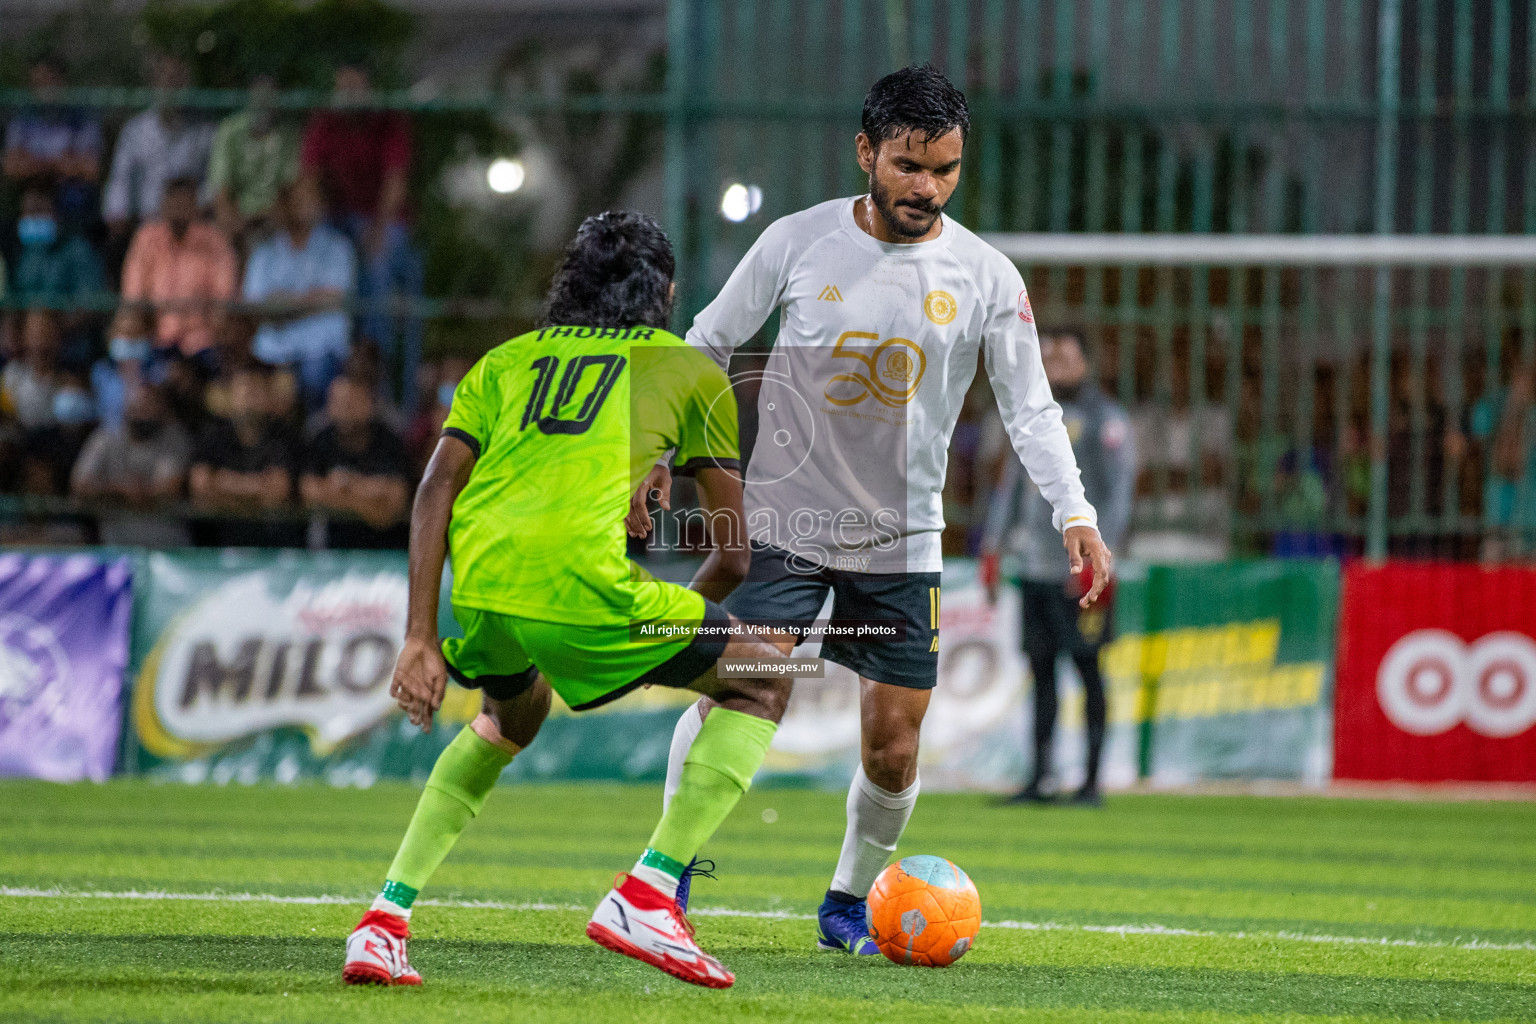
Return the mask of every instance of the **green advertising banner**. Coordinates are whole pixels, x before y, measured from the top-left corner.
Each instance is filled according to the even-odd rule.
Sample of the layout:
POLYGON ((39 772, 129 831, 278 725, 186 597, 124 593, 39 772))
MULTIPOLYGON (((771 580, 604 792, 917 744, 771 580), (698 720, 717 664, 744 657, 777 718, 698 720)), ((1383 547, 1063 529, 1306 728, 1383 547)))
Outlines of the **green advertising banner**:
MULTIPOLYGON (((398 712, 387 690, 406 615, 406 568, 403 553, 267 551, 146 552, 137 559, 124 769, 156 777, 221 783, 321 779, 335 785, 365 786, 380 778, 424 779, 442 748, 479 710, 479 694, 451 685, 433 733, 423 735, 398 712)), ((1109 785, 1126 785, 1141 776, 1163 785, 1217 778, 1319 779, 1325 769, 1338 568, 1331 563, 1266 561, 1132 570, 1119 582, 1115 605, 1117 638, 1104 651, 1112 717, 1104 777, 1109 785)), ((925 784, 938 789, 999 789, 1017 785, 1027 756, 1029 678, 1019 650, 1018 594, 1006 587, 998 604, 988 604, 968 560, 952 560, 944 575, 939 684, 924 725, 922 762, 925 784)), ((558 702, 538 738, 508 769, 508 778, 660 780, 674 723, 689 694, 652 687, 593 712, 574 715, 558 702)), ((764 768, 766 775, 795 784, 843 787, 859 756, 858 686, 852 672, 828 663, 826 678, 801 680, 764 768)), ((1081 770, 1081 695, 1067 662, 1057 754, 1066 783, 1081 770)), ((441 629, 456 632, 445 595, 441 629)))
POLYGON ((1175 785, 1208 779, 1259 778, 1320 782, 1327 778, 1333 665, 1339 594, 1339 568, 1334 561, 1257 560, 1182 566, 1153 566, 1122 584, 1117 606, 1117 638, 1103 653, 1113 718, 1138 726, 1138 774, 1158 784, 1175 785))
MULTIPOLYGON (((1270 560, 1165 566, 1122 564, 1111 603, 1114 638, 1102 653, 1110 716, 1100 777, 1112 789, 1143 782, 1165 787, 1220 779, 1269 779, 1322 783, 1329 772, 1334 633, 1338 602, 1338 565, 1332 561, 1270 560)), ((1004 586, 995 605, 987 604, 966 560, 946 562, 942 608, 940 681, 923 728, 922 770, 925 788, 1002 789, 1021 785, 1031 756, 1032 711, 1030 670, 1019 652, 1021 628, 1017 591, 1004 586)), ((1082 686, 1069 657, 1059 661, 1060 716, 1052 759, 1064 789, 1077 786, 1083 778, 1085 747, 1082 686)))

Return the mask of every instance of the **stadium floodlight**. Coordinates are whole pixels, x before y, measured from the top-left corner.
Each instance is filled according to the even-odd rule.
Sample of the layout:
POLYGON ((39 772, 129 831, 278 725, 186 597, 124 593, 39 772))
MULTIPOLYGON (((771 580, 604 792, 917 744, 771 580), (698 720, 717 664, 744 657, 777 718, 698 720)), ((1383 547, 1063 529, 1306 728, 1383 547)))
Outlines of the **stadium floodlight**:
POLYGON ((763 196, 760 186, 733 183, 724 190, 720 206, 720 211, 723 218, 733 223, 741 223, 761 209, 763 196))
POLYGON ((521 160, 506 158, 498 158, 490 163, 486 173, 487 184, 492 191, 502 195, 514 193, 525 184, 526 172, 521 160))

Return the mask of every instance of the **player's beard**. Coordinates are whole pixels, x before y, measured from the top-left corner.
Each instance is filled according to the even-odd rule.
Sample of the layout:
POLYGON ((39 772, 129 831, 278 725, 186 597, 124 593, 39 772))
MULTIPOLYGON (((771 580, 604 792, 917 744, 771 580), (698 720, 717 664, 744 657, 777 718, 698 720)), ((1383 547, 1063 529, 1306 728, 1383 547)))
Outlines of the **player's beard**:
POLYGON ((871 173, 869 185, 872 204, 891 233, 901 238, 919 238, 930 231, 947 204, 929 203, 912 200, 892 201, 889 191, 882 186, 875 175, 871 173), (916 227, 912 226, 900 217, 899 207, 908 207, 930 215, 927 221, 916 227))

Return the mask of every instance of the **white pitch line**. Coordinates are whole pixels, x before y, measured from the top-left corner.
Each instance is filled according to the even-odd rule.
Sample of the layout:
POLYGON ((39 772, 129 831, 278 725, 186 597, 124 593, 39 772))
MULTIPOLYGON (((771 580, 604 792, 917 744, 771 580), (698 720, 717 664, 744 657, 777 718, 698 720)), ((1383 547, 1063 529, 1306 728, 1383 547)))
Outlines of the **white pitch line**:
POLYGON ((1536 952, 1536 942, 1497 943, 1475 938, 1463 940, 1423 940, 1385 937, 1347 936, 1289 931, 1241 931, 1227 932, 1191 929, 1151 924, 1102 925, 1009 921, 984 922, 983 927, 1032 931, 1056 931, 1116 934, 1124 936, 1141 935, 1283 941, 1328 944, 1423 948, 1451 948, 1455 949, 1536 952))
MULTIPOLYGON (((1150 936, 1298 942, 1315 944, 1526 952, 1536 952, 1536 942, 1500 943, 1477 939, 1433 940, 1320 934, 1289 931, 1220 931, 1191 929, 1153 924, 1096 925, 1007 920, 982 922, 984 928, 1027 931, 1108 934, 1125 936, 1150 936)), ((174 901, 221 903, 264 903, 290 905, 365 905, 368 899, 337 895, 295 896, 264 893, 190 893, 155 890, 91 891, 0 886, 0 897, 62 899, 174 901)), ((483 900, 420 899, 414 905, 441 908, 536 912, 554 911, 583 912, 589 908, 583 905, 540 902, 514 902, 483 900)), ((755 911, 716 907, 698 907, 689 912, 692 917, 728 917, 773 920, 814 920, 816 915, 779 911, 755 911)))
MULTIPOLYGON (((187 893, 156 890, 98 891, 81 891, 0 886, 0 897, 207 902, 220 903, 266 903, 292 905, 359 905, 367 903, 367 899, 333 895, 299 896, 259 893, 187 893)), ((589 909, 580 905, 539 902, 509 902, 486 900, 447 900, 421 899, 415 905, 463 909, 484 909, 518 911, 577 911, 589 909)))

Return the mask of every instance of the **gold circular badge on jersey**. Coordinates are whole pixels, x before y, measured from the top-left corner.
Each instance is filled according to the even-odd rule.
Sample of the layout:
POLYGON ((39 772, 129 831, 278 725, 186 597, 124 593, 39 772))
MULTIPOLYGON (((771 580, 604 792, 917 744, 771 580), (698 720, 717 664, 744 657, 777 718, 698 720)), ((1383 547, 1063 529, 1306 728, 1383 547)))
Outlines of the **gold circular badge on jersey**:
POLYGON ((951 294, 942 290, 936 290, 929 293, 924 300, 924 312, 931 321, 941 326, 949 324, 956 318, 958 308, 957 303, 951 294))

